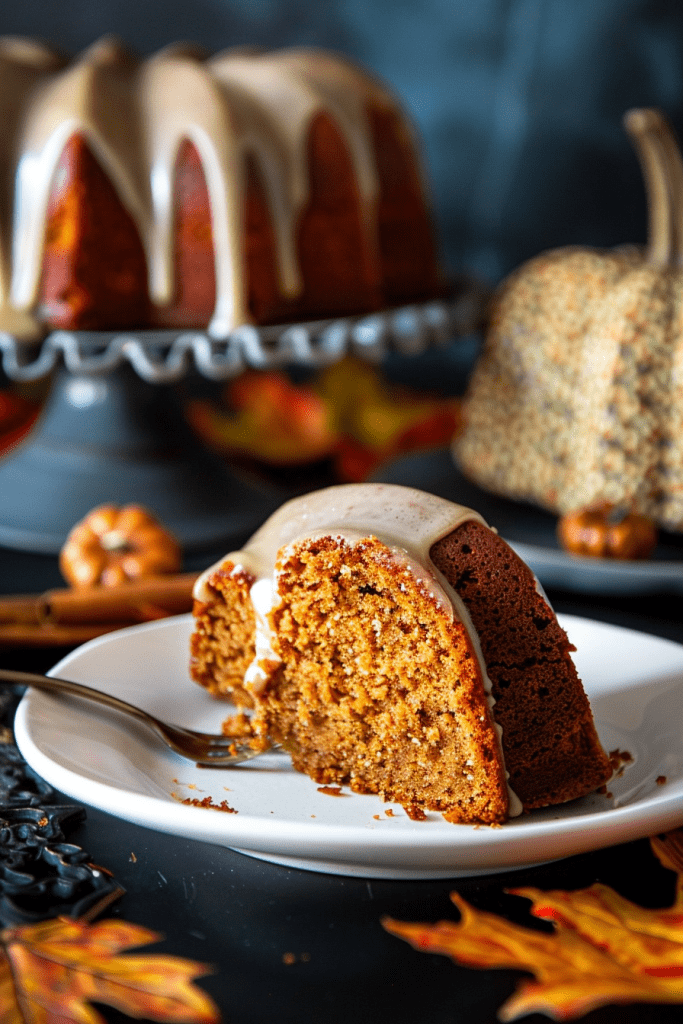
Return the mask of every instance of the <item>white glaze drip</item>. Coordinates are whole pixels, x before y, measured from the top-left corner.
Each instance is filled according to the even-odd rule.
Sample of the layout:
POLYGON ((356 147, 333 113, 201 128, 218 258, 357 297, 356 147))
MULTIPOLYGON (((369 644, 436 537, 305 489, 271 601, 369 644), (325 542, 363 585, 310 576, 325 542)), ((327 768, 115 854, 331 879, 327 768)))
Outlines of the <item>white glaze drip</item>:
POLYGON ((249 591, 255 618, 255 656, 246 671, 244 678, 244 687, 255 695, 261 693, 267 681, 267 674, 264 662, 277 663, 282 660, 274 648, 275 636, 270 625, 269 616, 277 604, 277 592, 276 581, 273 576, 258 578, 249 591))

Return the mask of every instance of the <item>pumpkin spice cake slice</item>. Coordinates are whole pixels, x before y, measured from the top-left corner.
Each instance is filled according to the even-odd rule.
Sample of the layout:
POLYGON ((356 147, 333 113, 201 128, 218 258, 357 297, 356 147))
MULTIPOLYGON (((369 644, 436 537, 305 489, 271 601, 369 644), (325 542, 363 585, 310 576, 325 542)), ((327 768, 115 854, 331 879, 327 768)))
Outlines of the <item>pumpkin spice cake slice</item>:
POLYGON ((328 488, 290 501, 271 517, 244 548, 206 570, 196 583, 191 658, 191 676, 213 693, 252 707, 255 735, 280 742, 291 755, 294 766, 321 784, 339 784, 401 803, 412 818, 437 810, 452 822, 501 823, 522 810, 573 799, 600 787, 612 773, 609 761, 599 743, 587 698, 570 657, 571 645, 528 568, 475 511, 404 486, 361 484, 328 488))

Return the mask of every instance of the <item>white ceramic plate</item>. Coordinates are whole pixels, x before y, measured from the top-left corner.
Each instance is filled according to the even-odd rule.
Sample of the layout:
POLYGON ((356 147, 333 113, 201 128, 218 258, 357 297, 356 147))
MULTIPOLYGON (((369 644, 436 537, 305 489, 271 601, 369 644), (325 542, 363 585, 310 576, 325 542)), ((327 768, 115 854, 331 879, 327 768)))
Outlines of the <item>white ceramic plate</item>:
MULTIPOLYGON (((504 871, 626 841, 683 824, 683 646, 648 635, 571 616, 560 617, 577 649, 577 664, 593 707, 604 748, 631 752, 634 760, 603 794, 517 818, 500 828, 448 824, 435 812, 422 822, 411 821, 401 807, 345 790, 341 796, 322 794, 314 782, 293 770, 285 754, 267 754, 243 766, 227 770, 201 769, 169 751, 143 726, 89 703, 29 690, 20 703, 16 719, 16 740, 26 760, 43 778, 74 799, 159 831, 223 845, 275 863, 318 871, 377 878, 445 878, 504 871), (184 804, 182 800, 208 798, 216 805, 226 800, 237 814, 184 804)), ((51 672, 111 692, 170 721, 209 731, 217 729, 227 710, 189 680, 187 669, 191 616, 183 616, 121 630, 89 642, 64 658, 51 672)))

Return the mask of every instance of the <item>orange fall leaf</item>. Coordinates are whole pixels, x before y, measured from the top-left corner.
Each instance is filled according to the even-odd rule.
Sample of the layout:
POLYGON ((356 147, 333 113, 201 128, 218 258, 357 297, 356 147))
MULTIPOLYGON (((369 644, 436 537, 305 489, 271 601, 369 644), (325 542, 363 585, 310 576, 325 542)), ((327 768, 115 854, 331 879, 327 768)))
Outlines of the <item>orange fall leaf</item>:
MULTIPOLYGON (((529 972, 534 978, 522 980, 514 993, 499 1010, 498 1017, 504 1023, 537 1011, 557 1020, 573 1020, 602 1005, 636 1002, 661 1003, 683 1003, 683 874, 679 873, 674 904, 665 910, 643 909, 601 883, 576 892, 560 891, 545 892, 529 887, 509 890, 532 901, 531 914, 554 923, 554 932, 546 933, 515 925, 496 915, 477 910, 455 893, 450 896, 461 914, 459 922, 443 921, 434 925, 400 922, 386 917, 382 923, 389 932, 407 940, 418 950, 447 955, 463 966, 479 968, 512 968, 529 972)), ((652 840, 653 850, 666 868, 682 869, 675 856, 676 843, 652 840)))
POLYGON ((461 425, 461 404, 459 399, 439 398, 404 387, 391 386, 384 381, 379 371, 356 358, 348 357, 323 371, 310 383, 295 386, 282 371, 246 371, 226 388, 227 409, 202 399, 189 403, 186 412, 191 425, 209 445, 225 453, 246 455, 273 466, 302 465, 331 457, 341 480, 362 480, 381 463, 404 452, 447 445, 461 425))
POLYGON ((56 918, 36 924, 3 930, 0 936, 0 1024, 49 1024, 73 1022, 80 1024, 105 1024, 104 1019, 92 1006, 92 1002, 108 1005, 132 1016, 156 1021, 192 1024, 218 1024, 220 1012, 207 994, 193 984, 193 979, 210 972, 205 965, 169 955, 120 955, 123 951, 156 941, 161 937, 146 928, 111 919, 92 924, 67 918, 56 918))

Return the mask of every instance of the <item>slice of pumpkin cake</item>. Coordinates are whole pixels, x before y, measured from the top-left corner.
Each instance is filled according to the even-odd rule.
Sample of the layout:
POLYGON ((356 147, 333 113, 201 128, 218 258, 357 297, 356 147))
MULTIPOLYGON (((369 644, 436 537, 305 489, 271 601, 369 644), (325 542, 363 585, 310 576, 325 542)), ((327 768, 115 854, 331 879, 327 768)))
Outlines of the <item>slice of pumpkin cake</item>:
POLYGON ((436 810, 453 822, 501 823, 521 810, 571 800, 600 787, 612 773, 609 759, 600 746, 587 699, 571 659, 572 647, 530 570, 475 511, 412 488, 381 484, 360 484, 328 488, 290 501, 272 516, 241 551, 232 553, 202 574, 195 587, 195 628, 191 643, 191 676, 213 693, 253 709, 254 735, 281 743, 291 755, 294 766, 322 784, 342 784, 398 802, 415 818, 436 810))

